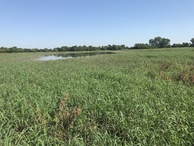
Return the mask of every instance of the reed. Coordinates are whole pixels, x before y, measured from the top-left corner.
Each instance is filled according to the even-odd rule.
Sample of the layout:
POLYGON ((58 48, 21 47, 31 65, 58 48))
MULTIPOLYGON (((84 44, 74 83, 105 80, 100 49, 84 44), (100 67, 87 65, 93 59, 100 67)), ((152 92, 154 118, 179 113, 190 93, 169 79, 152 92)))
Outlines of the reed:
POLYGON ((193 54, 194 48, 167 49, 137 50, 126 50, 120 51, 115 54, 109 54, 93 56, 85 58, 77 58, 54 61, 39 61, 35 60, 43 53, 34 53, 0 54, 0 145, 104 145, 194 145, 194 100, 193 96, 194 90, 193 54))

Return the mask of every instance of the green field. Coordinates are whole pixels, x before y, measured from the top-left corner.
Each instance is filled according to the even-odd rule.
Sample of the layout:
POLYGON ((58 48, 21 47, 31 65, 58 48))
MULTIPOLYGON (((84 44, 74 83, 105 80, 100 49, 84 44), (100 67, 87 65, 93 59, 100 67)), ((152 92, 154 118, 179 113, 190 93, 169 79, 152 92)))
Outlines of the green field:
POLYGON ((0 54, 0 145, 10 146, 43 145, 89 145, 87 146, 96 145, 102 146, 117 145, 157 145, 188 146, 194 144, 194 48, 171 49, 138 50, 125 50, 119 51, 115 54, 109 54, 93 56, 85 58, 77 58, 54 61, 37 61, 37 58, 45 54, 43 53, 14 53, 0 54))

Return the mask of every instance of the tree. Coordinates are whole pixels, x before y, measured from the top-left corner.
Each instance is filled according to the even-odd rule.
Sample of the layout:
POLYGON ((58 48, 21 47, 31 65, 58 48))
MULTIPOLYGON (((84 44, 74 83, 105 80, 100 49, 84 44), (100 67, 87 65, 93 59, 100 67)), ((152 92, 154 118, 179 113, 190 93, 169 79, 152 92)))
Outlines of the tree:
POLYGON ((163 39, 161 40, 159 48, 163 48, 171 46, 170 45, 170 39, 165 38, 161 38, 163 39))
POLYGON ((183 46, 179 43, 175 43, 170 47, 175 48, 181 47, 183 46))
POLYGON ((194 38, 193 38, 190 40, 192 44, 190 45, 194 47, 194 38))
POLYGON ((37 52, 39 50, 36 48, 32 48, 30 52, 37 52))
POLYGON ((47 48, 45 48, 44 47, 43 52, 49 52, 51 50, 47 48))
POLYGON ((155 37, 154 39, 150 39, 149 42, 150 45, 157 48, 160 48, 162 40, 162 38, 160 37, 155 37))
POLYGON ((191 45, 189 43, 185 42, 183 42, 182 45, 182 47, 189 47, 191 45))
POLYGON ((155 39, 150 39, 149 41, 149 45, 154 46, 152 47, 160 48, 169 47, 170 45, 170 39, 166 38, 158 37, 153 38, 155 39))
POLYGON ((154 48, 156 46, 155 41, 154 39, 150 39, 149 41, 149 45, 153 46, 154 48))
POLYGON ((7 48, 3 47, 0 47, 0 53, 4 53, 7 52, 7 48))
POLYGON ((151 46, 147 44, 141 43, 136 43, 133 48, 136 49, 147 49, 151 48, 151 46))

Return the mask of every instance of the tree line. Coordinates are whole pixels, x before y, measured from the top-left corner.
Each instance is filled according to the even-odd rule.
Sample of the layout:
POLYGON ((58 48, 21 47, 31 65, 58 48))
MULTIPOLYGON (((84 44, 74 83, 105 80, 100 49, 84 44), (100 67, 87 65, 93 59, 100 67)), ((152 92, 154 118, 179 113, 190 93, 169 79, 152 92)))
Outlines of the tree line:
POLYGON ((150 38, 149 43, 136 43, 133 48, 134 49, 143 49, 158 48, 170 48, 185 47, 194 47, 194 38, 193 38, 189 41, 192 43, 184 42, 182 44, 178 43, 177 44, 175 43, 171 45, 170 44, 170 39, 166 38, 158 37, 153 38, 155 39, 151 39, 150 38))
POLYGON ((11 53, 28 52, 56 52, 73 51, 89 51, 106 50, 117 50, 128 49, 130 48, 124 45, 115 45, 99 46, 98 47, 92 46, 85 46, 87 45, 81 46, 77 46, 77 45, 75 46, 70 46, 72 47, 66 46, 58 47, 51 49, 46 48, 42 49, 32 48, 33 49, 20 48, 16 47, 16 46, 8 48, 4 47, 0 47, 0 53, 11 53))
POLYGON ((150 39, 148 43, 137 43, 132 47, 128 47, 124 45, 116 45, 98 46, 99 47, 91 46, 85 46, 87 45, 81 46, 66 46, 58 47, 51 49, 46 48, 42 49, 32 48, 31 49, 27 48, 19 48, 15 46, 13 47, 0 47, 0 53, 13 53, 30 52, 56 52, 73 51, 89 51, 106 50, 114 50, 131 49, 143 49, 160 48, 167 48, 184 47, 194 47, 194 38, 190 39, 191 43, 185 42, 184 42, 181 44, 174 44, 170 45, 170 39, 166 38, 158 37, 154 37, 156 38, 150 39))

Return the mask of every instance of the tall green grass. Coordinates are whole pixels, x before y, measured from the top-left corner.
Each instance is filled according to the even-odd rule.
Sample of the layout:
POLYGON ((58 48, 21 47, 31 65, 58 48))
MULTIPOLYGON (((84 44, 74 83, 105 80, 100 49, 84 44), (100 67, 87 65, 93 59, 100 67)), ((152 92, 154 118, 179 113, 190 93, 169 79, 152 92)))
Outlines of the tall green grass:
POLYGON ((37 58, 43 54, 36 53, 34 54, 0 54, 0 145, 190 145, 194 144, 194 88, 192 79, 194 63, 193 60, 194 48, 185 48, 183 49, 133 50, 120 51, 116 54, 99 55, 85 58, 77 58, 54 61, 37 61, 37 58))

